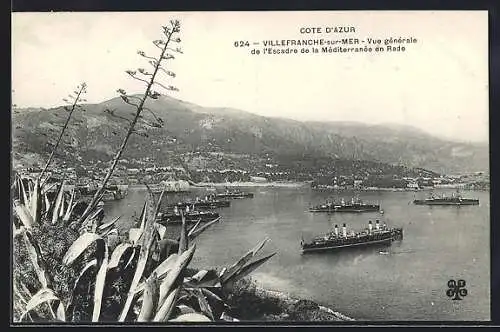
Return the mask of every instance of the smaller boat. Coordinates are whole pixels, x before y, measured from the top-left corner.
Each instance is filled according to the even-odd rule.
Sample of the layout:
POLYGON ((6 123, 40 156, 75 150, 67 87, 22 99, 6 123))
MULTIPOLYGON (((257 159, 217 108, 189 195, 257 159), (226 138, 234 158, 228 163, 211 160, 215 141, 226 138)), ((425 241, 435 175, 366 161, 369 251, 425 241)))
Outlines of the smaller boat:
POLYGON ((456 206, 467 205, 479 205, 479 199, 471 198, 463 198, 458 192, 451 195, 452 196, 448 196, 444 194, 438 196, 431 194, 429 198, 423 199, 417 199, 412 202, 416 205, 452 205, 456 206))
POLYGON ((358 247, 363 247, 377 245, 390 245, 394 240, 403 240, 403 229, 398 227, 390 228, 385 224, 382 227, 377 219, 374 230, 370 219, 367 229, 356 232, 352 231, 348 234, 346 225, 344 222, 342 229, 342 234, 339 234, 339 230, 337 225, 335 225, 334 231, 326 234, 314 237, 310 242, 305 242, 301 239, 301 249, 302 253, 325 251, 358 247))
MULTIPOLYGON (((128 192, 128 186, 124 185, 110 185, 105 188, 102 199, 104 201, 109 201, 120 200, 127 196, 128 192)), ((98 189, 98 187, 94 186, 90 186, 75 186, 76 189, 82 197, 90 197, 94 196, 98 189)))
POLYGON ((215 194, 215 197, 220 198, 240 199, 247 198, 253 198, 254 196, 254 194, 249 192, 245 192, 238 190, 227 190, 224 192, 220 192, 215 194))
POLYGON ((230 207, 230 200, 213 199, 206 195, 205 199, 201 200, 197 197, 195 201, 178 202, 177 204, 171 204, 166 208, 172 209, 176 207, 180 209, 184 209, 191 206, 192 210, 197 209, 213 209, 225 207, 230 207))
POLYGON ((380 212, 380 204, 366 203, 358 199, 352 198, 350 203, 346 203, 344 199, 342 198, 340 203, 330 202, 327 201, 326 203, 309 208, 309 212, 324 212, 328 213, 343 212, 358 212, 356 213, 365 212, 380 212))
MULTIPOLYGON (((187 223, 192 223, 197 221, 201 219, 202 222, 209 221, 220 217, 219 213, 211 211, 192 211, 190 212, 185 212, 184 215, 187 223)), ((170 224, 182 224, 182 217, 179 211, 175 212, 169 212, 165 213, 159 212, 157 218, 157 222, 161 224, 167 223, 170 224)))

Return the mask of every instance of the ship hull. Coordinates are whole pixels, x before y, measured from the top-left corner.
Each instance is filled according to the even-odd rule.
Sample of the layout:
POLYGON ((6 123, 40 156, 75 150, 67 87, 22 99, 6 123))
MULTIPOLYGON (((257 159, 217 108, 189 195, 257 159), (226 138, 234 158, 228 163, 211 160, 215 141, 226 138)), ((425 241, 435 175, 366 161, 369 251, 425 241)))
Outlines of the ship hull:
POLYGON ((375 240, 373 241, 356 243, 352 244, 338 245, 327 246, 314 248, 302 248, 302 253, 307 253, 325 251, 331 251, 344 249, 357 248, 373 246, 380 245, 390 245, 394 239, 390 238, 385 238, 387 239, 375 240))
POLYGON ((203 202, 183 203, 171 205, 168 206, 169 209, 172 209, 176 207, 179 208, 185 208, 189 206, 190 207, 194 205, 195 208, 204 209, 212 209, 225 207, 229 207, 230 205, 230 201, 215 201, 211 202, 203 202))
POLYGON ((319 212, 326 213, 336 213, 340 212, 353 213, 372 212, 376 212, 380 211, 380 206, 370 206, 366 207, 340 207, 334 208, 336 207, 328 208, 310 208, 309 210, 310 212, 321 213, 319 212))
POLYGON ((377 230, 375 234, 368 235, 360 233, 357 237, 343 238, 336 237, 335 239, 325 241, 313 240, 313 242, 307 243, 301 242, 301 252, 304 253, 327 251, 352 248, 359 248, 378 245, 390 245, 392 241, 403 240, 403 228, 393 228, 389 230, 385 230, 380 233, 377 230))
POLYGON ((435 200, 437 201, 423 200, 414 200, 414 204, 417 205, 438 205, 451 206, 472 205, 479 205, 479 200, 471 200, 453 201, 435 200))
POLYGON ((232 193, 226 194, 222 193, 220 194, 216 194, 216 197, 220 198, 229 199, 236 199, 249 198, 253 198, 255 194, 251 193, 232 193))
MULTIPOLYGON (((202 222, 209 221, 210 221, 219 217, 219 213, 207 213, 205 214, 198 214, 186 215, 185 217, 187 224, 192 223, 198 221, 200 218, 202 222)), ((161 224, 181 224, 182 222, 182 217, 179 215, 166 214, 158 218, 157 222, 161 224)))

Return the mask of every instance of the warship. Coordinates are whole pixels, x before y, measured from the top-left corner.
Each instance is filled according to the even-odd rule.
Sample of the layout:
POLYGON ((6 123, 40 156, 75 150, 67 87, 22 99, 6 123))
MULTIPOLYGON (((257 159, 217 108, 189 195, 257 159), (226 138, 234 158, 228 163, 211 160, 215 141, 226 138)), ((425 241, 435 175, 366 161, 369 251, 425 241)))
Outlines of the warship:
POLYGON ((249 192, 245 192, 238 190, 226 190, 226 191, 213 194, 216 198, 233 199, 252 198, 254 197, 254 194, 249 192))
POLYGON ((358 212, 356 213, 365 212, 376 212, 380 211, 380 204, 374 204, 366 203, 358 199, 352 198, 350 203, 346 203, 344 199, 342 198, 340 203, 331 202, 327 202, 323 204, 314 206, 309 208, 309 212, 324 212, 328 213, 343 212, 358 212))
POLYGON ((173 204, 167 206, 168 209, 173 209, 176 207, 179 209, 184 209, 187 207, 191 207, 192 210, 197 209, 213 209, 225 207, 230 207, 230 200, 213 199, 212 197, 206 196, 205 199, 200 199, 197 197, 195 201, 188 201, 180 202, 173 204))
POLYGON ((314 237, 310 242, 306 242, 302 239, 300 244, 302 253, 343 249, 348 248, 369 246, 376 245, 389 245, 394 241, 403 239, 403 229, 398 227, 389 228, 386 224, 381 226, 379 220, 376 220, 375 228, 374 229, 371 219, 368 224, 368 228, 357 232, 352 231, 348 234, 346 225, 344 222, 342 229, 342 234, 339 234, 339 230, 338 225, 335 224, 334 231, 326 234, 314 237))
POLYGON ((479 205, 479 199, 471 198, 464 198, 458 193, 454 193, 450 196, 446 196, 444 193, 440 196, 436 196, 432 194, 429 198, 418 200, 420 199, 416 199, 412 202, 417 205, 479 205))

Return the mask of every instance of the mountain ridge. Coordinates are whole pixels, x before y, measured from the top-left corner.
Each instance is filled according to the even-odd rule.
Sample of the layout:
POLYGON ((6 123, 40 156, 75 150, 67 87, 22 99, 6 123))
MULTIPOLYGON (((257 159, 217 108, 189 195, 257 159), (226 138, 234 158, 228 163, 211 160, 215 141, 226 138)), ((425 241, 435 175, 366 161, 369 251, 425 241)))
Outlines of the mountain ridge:
MULTIPOLYGON (((165 162, 162 153, 180 153, 199 150, 253 155, 278 154, 302 155, 306 154, 321 157, 375 161, 395 165, 425 168, 441 173, 463 171, 486 170, 489 164, 489 153, 487 144, 473 144, 449 141, 434 137, 422 130, 408 125, 374 125, 357 122, 340 122, 300 121, 291 119, 262 116, 238 109, 223 107, 205 107, 168 96, 161 96, 156 100, 147 99, 145 106, 165 121, 165 128, 143 128, 150 138, 133 137, 126 151, 128 157, 143 157, 154 148, 153 158, 158 162, 165 162)), ((69 141, 65 143, 66 148, 83 160, 94 158, 109 159, 123 138, 126 122, 118 117, 131 117, 134 108, 117 97, 95 104, 82 105, 86 112, 74 112, 74 117, 68 133, 69 141)), ((20 153, 48 154, 47 142, 64 120, 66 114, 61 106, 52 109, 31 108, 26 112, 21 109, 14 109, 12 116, 13 130, 13 151, 20 153)), ((153 120, 152 116, 146 111, 144 117, 153 120)), ((141 98, 140 93, 130 98, 141 98)))

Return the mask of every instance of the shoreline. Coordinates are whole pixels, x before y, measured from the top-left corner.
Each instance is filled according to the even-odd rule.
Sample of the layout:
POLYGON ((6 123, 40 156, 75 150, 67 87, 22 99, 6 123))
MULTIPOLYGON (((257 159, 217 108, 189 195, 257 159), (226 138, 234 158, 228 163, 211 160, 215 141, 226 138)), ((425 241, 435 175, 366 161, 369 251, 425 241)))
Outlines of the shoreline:
MULTIPOLYGON (((214 183, 204 182, 200 182, 189 186, 189 189, 185 190, 186 192, 191 189, 222 188, 229 187, 233 188, 242 187, 273 187, 296 188, 300 188, 309 186, 309 183, 303 182, 240 182, 214 183)), ((146 189, 146 185, 142 184, 131 184, 127 186, 130 189, 146 189)), ((156 186, 159 184, 148 184, 151 186, 156 186)))
POLYGON ((280 187, 297 188, 309 186, 309 183, 305 182, 253 182, 250 181, 246 182, 237 182, 217 183, 201 182, 191 186, 191 187, 196 188, 219 187, 280 187))
MULTIPOLYGON (((316 191, 336 191, 341 192, 348 191, 371 192, 426 192, 436 190, 443 190, 460 189, 463 191, 489 191, 489 189, 473 189, 457 187, 429 187, 417 189, 411 188, 382 188, 375 187, 353 188, 316 187, 314 189, 309 182, 231 182, 223 183, 201 182, 188 186, 190 187, 180 192, 188 192, 192 189, 236 188, 303 188, 308 187, 316 191)), ((146 186, 143 184, 130 184, 125 186, 129 189, 140 189, 146 190, 146 186)), ((150 186, 156 186, 159 184, 150 184, 150 186)))
POLYGON ((307 299, 302 298, 294 297, 283 291, 273 290, 266 288, 262 286, 256 285, 255 290, 256 295, 265 298, 271 298, 276 299, 283 302, 286 306, 294 305, 303 300, 314 302, 318 305, 318 310, 326 314, 331 315, 338 321, 355 321, 355 319, 343 314, 328 307, 320 304, 315 301, 307 299))

